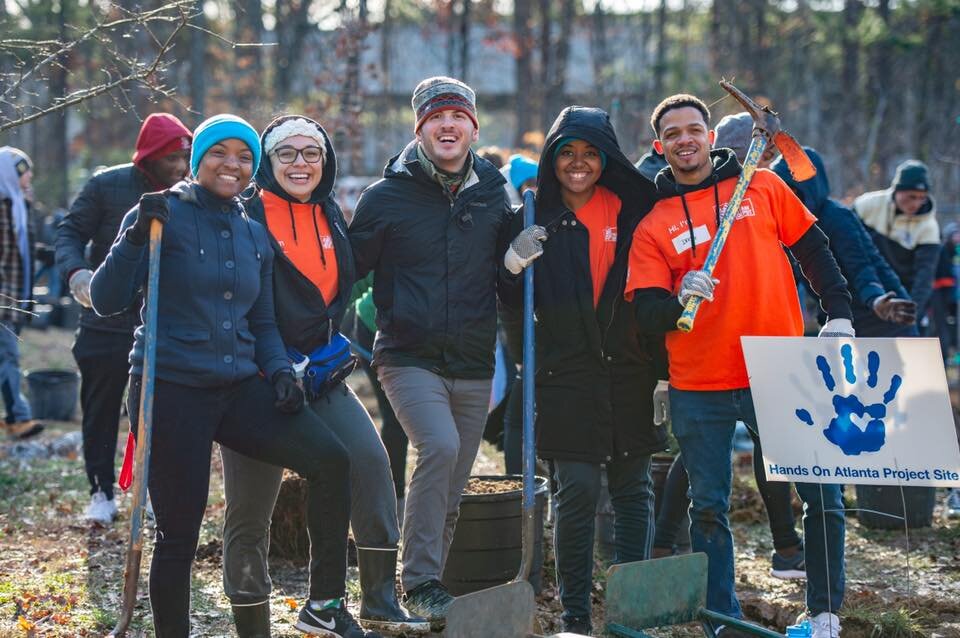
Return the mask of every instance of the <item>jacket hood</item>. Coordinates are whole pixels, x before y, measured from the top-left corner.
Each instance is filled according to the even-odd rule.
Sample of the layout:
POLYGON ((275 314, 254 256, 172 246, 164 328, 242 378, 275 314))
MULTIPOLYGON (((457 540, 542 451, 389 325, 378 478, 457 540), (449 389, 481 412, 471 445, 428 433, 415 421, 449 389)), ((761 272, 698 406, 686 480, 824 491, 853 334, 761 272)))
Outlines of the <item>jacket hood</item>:
POLYGON ((816 168, 816 176, 802 182, 797 182, 791 174, 786 162, 782 156, 774 162, 771 168, 783 181, 795 191, 805 206, 815 215, 819 215, 820 210, 828 200, 829 194, 829 184, 826 170, 821 156, 813 149, 806 146, 802 148, 816 168))
POLYGON ((710 157, 713 167, 712 173, 700 183, 695 185, 681 185, 676 182, 669 164, 656 174, 655 181, 658 199, 663 199, 703 189, 725 179, 738 176, 741 172, 741 166, 733 150, 726 148, 717 148, 710 151, 710 157))
POLYGON ((261 188, 291 202, 300 203, 297 199, 289 195, 278 183, 273 173, 273 160, 267 154, 265 148, 266 137, 272 129, 290 119, 302 119, 316 126, 325 143, 326 153, 321 180, 313 191, 307 203, 320 204, 324 203, 333 192, 337 171, 337 162, 334 148, 326 131, 319 123, 312 119, 302 115, 285 115, 275 119, 265 128, 260 137, 261 151, 265 159, 261 163, 255 176, 255 183, 261 188))
POLYGON ((536 199, 538 210, 551 210, 555 207, 563 207, 560 184, 554 169, 554 155, 561 140, 571 138, 583 140, 590 143, 606 155, 606 164, 597 183, 616 193, 623 203, 647 203, 643 208, 644 213, 648 211, 653 201, 654 191, 650 182, 646 180, 624 154, 620 147, 613 127, 606 112, 599 108, 576 106, 571 106, 564 109, 555 120, 547 136, 539 162, 536 199))

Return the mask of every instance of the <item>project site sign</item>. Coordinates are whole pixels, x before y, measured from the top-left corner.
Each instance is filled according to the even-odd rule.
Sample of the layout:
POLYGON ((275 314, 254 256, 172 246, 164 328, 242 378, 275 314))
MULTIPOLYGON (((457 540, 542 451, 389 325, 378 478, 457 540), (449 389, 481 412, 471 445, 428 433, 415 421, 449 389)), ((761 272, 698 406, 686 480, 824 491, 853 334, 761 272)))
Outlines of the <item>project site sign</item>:
POLYGON ((767 479, 777 481, 918 486, 960 486, 960 451, 938 339, 887 339, 871 338, 843 339, 791 337, 741 337, 759 429, 767 479))

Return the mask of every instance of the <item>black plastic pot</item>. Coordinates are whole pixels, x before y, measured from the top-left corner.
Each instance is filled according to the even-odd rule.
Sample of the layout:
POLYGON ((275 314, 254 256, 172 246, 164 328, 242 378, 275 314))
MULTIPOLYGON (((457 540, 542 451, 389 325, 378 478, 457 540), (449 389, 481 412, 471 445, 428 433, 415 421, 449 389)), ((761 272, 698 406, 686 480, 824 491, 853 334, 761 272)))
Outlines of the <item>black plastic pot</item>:
MULTIPOLYGON (((936 500, 936 487, 903 487, 903 496, 899 486, 875 485, 855 485, 858 509, 867 509, 894 515, 898 517, 904 517, 904 502, 906 506, 906 525, 910 528, 928 527, 932 525, 934 507, 936 500)), ((857 515, 861 524, 871 529, 904 529, 904 520, 866 511, 858 511, 857 515)))
MULTIPOLYGON (((460 595, 506 583, 514 579, 520 568, 522 552, 522 490, 493 494, 465 494, 460 505, 460 513, 443 574, 442 581, 452 595, 460 595)), ((528 580, 538 594, 541 588, 543 557, 543 518, 549 481, 544 477, 537 477, 535 488, 535 513, 536 527, 532 569, 528 580)), ((522 480, 520 475, 482 476, 472 477, 489 481, 522 480)))
POLYGON ((79 381, 79 374, 73 371, 49 369, 24 372, 28 388, 28 396, 33 418, 62 421, 69 421, 73 420, 78 399, 79 381))

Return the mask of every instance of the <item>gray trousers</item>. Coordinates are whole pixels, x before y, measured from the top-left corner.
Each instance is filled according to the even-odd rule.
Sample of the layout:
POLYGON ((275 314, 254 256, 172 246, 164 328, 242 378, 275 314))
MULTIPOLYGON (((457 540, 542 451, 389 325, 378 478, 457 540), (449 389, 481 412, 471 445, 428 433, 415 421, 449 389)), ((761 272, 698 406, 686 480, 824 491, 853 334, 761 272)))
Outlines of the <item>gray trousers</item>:
POLYGON ((401 584, 406 592, 429 580, 440 579, 456 525, 462 492, 467 482, 480 444, 490 398, 491 379, 454 379, 440 376, 422 368, 381 366, 377 371, 383 388, 403 428, 418 454, 406 494, 403 531, 401 584))
MULTIPOLYGON (((226 504, 223 535, 223 577, 225 594, 234 602, 268 601, 271 589, 267 560, 271 519, 282 478, 282 468, 257 461, 221 446, 226 504)), ((388 456, 371 418, 354 392, 345 383, 309 405, 346 447, 351 461, 351 526, 358 548, 395 550, 400 536, 397 518, 397 505, 388 456)))

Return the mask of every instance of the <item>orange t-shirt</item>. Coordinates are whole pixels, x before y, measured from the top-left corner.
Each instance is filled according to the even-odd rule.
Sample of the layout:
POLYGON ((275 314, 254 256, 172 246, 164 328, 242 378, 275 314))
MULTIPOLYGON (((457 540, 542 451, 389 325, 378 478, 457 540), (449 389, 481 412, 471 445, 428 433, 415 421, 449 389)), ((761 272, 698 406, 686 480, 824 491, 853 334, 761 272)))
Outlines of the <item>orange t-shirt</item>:
POLYGON ((621 201, 616 194, 604 187, 598 185, 590 199, 585 205, 575 212, 577 219, 587 228, 589 236, 589 258, 593 287, 594 307, 598 305, 600 295, 615 258, 617 237, 617 221, 621 208, 621 201))
MULTIPOLYGON (((714 293, 714 301, 701 303, 693 330, 689 334, 675 330, 667 333, 666 341, 669 357, 670 384, 678 389, 707 391, 746 388, 749 384, 740 341, 741 335, 798 336, 803 334, 803 324, 797 291, 790 265, 781 245, 791 246, 814 224, 815 218, 785 184, 772 171, 758 170, 752 179, 713 274, 719 281, 714 293)), ((680 196, 660 200, 635 230, 630 255, 625 296, 629 302, 637 289, 662 288, 677 294, 682 277, 689 271, 701 269, 716 231, 714 189, 706 188, 685 195, 694 230, 697 252, 693 255, 687 223, 680 196)), ((724 211, 738 179, 729 178, 719 183, 719 201, 724 211)))
POLYGON ((288 259, 318 288, 326 304, 330 304, 338 293, 338 268, 332 234, 322 208, 319 204, 290 202, 268 191, 263 191, 261 195, 265 211, 265 217, 269 231, 277 241, 288 259))

